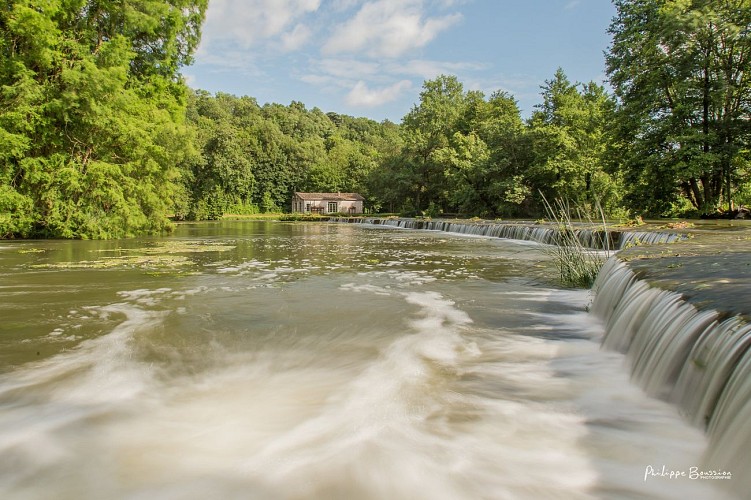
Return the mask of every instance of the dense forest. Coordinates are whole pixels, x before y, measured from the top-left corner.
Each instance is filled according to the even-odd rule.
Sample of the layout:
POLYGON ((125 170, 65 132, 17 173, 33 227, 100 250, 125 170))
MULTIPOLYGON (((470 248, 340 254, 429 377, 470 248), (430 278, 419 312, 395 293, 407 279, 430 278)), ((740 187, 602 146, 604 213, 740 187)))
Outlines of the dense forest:
POLYGON ((599 203, 611 218, 715 215, 751 201, 751 0, 615 0, 617 14, 608 30, 613 40, 604 60, 611 91, 596 83, 570 82, 562 68, 541 84, 540 102, 529 118, 523 118, 513 95, 466 90, 457 77, 444 75, 425 82, 418 100, 398 125, 308 108, 302 103, 259 105, 254 98, 188 89, 179 73, 197 47, 208 0, 9 0, 0 9, 0 237, 108 238, 169 230, 169 217, 181 219, 215 219, 226 213, 245 214, 288 210, 293 191, 361 192, 370 211, 436 216, 443 214, 488 217, 539 217, 543 212, 542 197, 564 199, 583 206, 599 203))

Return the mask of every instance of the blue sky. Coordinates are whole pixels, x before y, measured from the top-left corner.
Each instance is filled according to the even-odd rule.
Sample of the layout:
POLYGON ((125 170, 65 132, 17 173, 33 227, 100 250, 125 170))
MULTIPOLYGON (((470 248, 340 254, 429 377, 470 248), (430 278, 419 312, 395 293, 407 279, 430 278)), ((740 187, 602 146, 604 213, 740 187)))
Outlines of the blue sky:
POLYGON ((398 123, 418 100, 423 81, 441 74, 455 74, 468 90, 481 90, 488 95, 497 89, 509 92, 518 100, 523 116, 529 116, 540 99, 540 87, 561 66, 571 81, 605 83, 604 53, 610 42, 606 30, 616 11, 609 0, 210 0, 202 40, 193 65, 183 70, 190 87, 255 97, 259 103, 302 101, 307 107, 398 123))

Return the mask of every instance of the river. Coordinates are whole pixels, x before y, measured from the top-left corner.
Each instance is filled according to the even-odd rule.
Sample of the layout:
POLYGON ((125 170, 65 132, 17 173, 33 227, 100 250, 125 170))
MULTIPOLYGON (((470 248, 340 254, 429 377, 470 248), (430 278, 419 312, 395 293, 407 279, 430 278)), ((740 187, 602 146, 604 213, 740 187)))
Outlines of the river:
POLYGON ((600 349, 603 326, 586 311, 592 299, 589 292, 555 287, 553 267, 538 243, 349 224, 256 222, 224 222, 211 224, 182 224, 170 237, 109 241, 4 241, 0 249, 0 499, 155 498, 350 499, 607 498, 723 498, 712 483, 678 476, 699 464, 706 442, 703 433, 683 422, 675 407, 648 397, 629 381, 622 355, 600 349))

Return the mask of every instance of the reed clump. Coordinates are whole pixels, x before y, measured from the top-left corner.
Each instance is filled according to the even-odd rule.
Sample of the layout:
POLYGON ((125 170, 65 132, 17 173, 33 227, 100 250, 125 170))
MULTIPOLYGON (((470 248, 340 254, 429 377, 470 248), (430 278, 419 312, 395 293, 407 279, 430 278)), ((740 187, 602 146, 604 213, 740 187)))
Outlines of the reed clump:
POLYGON ((587 210, 577 206, 572 208, 568 202, 558 199, 552 205, 543 196, 547 217, 558 228, 558 237, 556 243, 546 247, 546 251, 558 265, 561 283, 566 286, 584 288, 591 288, 600 270, 610 254, 610 244, 611 240, 603 212, 598 202, 595 209, 598 213, 600 221, 595 223, 591 210, 587 210), (603 250, 598 250, 585 245, 581 237, 582 228, 595 229, 602 235, 603 250))

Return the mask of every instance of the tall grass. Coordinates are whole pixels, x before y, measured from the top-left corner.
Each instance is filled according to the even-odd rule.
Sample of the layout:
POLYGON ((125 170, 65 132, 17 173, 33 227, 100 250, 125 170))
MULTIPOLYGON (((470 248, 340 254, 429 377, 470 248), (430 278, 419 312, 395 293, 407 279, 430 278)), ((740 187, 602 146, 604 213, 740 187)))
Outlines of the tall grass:
POLYGON ((543 195, 546 212, 548 217, 557 227, 559 234, 557 242, 553 245, 546 247, 546 252, 553 257, 559 268, 561 282, 566 286, 585 288, 591 288, 599 272, 610 253, 610 238, 603 211, 598 202, 596 206, 600 221, 595 223, 590 211, 577 207, 572 208, 567 201, 557 199, 552 206, 543 195), (579 231, 585 227, 589 229, 600 229, 603 235, 604 245, 604 250, 598 250, 589 248, 582 243, 579 231), (574 220, 578 221, 579 229, 575 225, 574 220))

